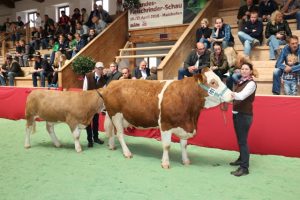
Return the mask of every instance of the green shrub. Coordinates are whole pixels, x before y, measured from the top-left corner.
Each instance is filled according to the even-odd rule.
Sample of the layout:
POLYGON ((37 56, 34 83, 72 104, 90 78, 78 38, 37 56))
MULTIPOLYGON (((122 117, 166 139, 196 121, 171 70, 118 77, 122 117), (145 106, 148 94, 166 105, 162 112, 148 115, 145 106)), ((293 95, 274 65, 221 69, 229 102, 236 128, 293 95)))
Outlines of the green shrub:
POLYGON ((84 75, 89 72, 93 70, 96 62, 91 58, 86 56, 79 56, 73 60, 72 64, 72 68, 75 73, 79 75, 84 75))

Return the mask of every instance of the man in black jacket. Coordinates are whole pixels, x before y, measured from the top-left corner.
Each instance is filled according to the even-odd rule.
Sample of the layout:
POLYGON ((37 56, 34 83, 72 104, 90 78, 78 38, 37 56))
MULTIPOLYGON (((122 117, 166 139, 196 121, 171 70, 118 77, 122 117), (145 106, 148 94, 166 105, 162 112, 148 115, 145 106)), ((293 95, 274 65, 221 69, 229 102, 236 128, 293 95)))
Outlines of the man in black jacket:
POLYGON ((23 71, 22 71, 20 66, 18 62, 14 59, 13 59, 11 55, 8 55, 7 58, 6 64, 3 65, 0 69, 0 79, 1 85, 6 85, 6 83, 5 79, 8 78, 9 82, 9 86, 14 86, 14 78, 17 76, 21 76, 23 75, 23 71))
POLYGON ((246 5, 240 7, 238 13, 237 17, 238 21, 238 30, 241 31, 244 24, 244 23, 250 19, 250 13, 253 11, 257 11, 257 13, 259 9, 258 6, 254 5, 253 0, 246 0, 246 5))
POLYGON ((111 73, 107 74, 107 86, 111 81, 115 80, 119 80, 122 76, 122 73, 118 71, 118 67, 117 63, 113 62, 110 65, 110 72, 111 73))
POLYGON ((178 70, 178 80, 180 80, 184 78, 184 76, 186 76, 190 77, 194 74, 200 73, 200 72, 202 68, 210 65, 210 52, 206 49, 204 44, 200 42, 199 41, 196 45, 196 49, 192 50, 184 62, 184 66, 178 70))
POLYGON ((48 82, 49 83, 51 83, 52 79, 53 69, 50 65, 45 59, 41 58, 41 56, 40 52, 36 52, 36 54, 34 54, 35 62, 34 70, 32 74, 33 83, 33 87, 37 87, 37 77, 39 76, 41 80, 41 87, 45 87, 45 80, 47 76, 48 82))

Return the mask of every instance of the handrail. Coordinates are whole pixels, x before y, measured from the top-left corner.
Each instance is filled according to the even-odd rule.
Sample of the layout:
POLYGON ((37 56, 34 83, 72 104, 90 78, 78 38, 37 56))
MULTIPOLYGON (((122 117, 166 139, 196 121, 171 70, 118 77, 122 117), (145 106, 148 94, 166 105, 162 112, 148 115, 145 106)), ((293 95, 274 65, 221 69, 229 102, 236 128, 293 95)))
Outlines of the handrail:
POLYGON ((168 54, 144 54, 142 55, 130 55, 120 56, 116 56, 117 59, 128 58, 138 58, 153 57, 163 57, 167 55, 168 54))
POLYGON ((177 74, 178 69, 182 64, 185 59, 195 45, 195 36, 196 30, 199 26, 200 28, 201 21, 204 17, 209 19, 213 19, 211 18, 216 15, 216 9, 218 9, 218 4, 219 0, 211 0, 207 2, 205 6, 194 19, 187 28, 181 36, 177 41, 166 57, 163 60, 158 67, 157 71, 158 77, 159 80, 166 79, 174 79, 174 75, 177 74))
POLYGON ((141 50, 139 51, 148 50, 157 50, 166 49, 170 49, 174 46, 172 45, 168 45, 164 46, 158 46, 144 47, 128 48, 124 48, 119 50, 122 51, 136 51, 141 50))

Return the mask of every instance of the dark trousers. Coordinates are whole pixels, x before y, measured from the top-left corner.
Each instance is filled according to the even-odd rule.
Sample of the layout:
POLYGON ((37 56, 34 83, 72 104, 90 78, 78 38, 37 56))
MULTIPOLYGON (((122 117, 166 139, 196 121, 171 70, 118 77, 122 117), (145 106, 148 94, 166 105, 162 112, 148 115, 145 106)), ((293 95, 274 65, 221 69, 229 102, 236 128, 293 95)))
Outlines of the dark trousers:
POLYGON ((87 134, 87 139, 89 143, 93 143, 93 141, 98 139, 98 126, 99 114, 97 114, 99 113, 95 114, 93 118, 92 123, 87 126, 86 128, 87 134))
POLYGON ((233 119, 234 127, 237 138, 238 143, 240 152, 239 161, 240 159, 241 163, 240 167, 247 169, 249 168, 249 161, 250 155, 248 146, 247 142, 248 134, 250 128, 253 120, 253 116, 251 115, 240 113, 236 113, 238 114, 233 114, 233 119))

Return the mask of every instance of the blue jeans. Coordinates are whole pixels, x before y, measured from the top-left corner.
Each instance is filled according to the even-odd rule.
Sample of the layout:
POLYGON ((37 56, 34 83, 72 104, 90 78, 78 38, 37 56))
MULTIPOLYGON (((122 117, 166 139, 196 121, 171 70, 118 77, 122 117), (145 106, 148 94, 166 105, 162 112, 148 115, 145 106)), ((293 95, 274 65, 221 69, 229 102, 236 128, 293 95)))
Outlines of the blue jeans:
POLYGON ((39 72, 35 72, 32 74, 33 86, 33 87, 37 87, 37 77, 39 76, 41 79, 41 87, 45 87, 45 81, 46 73, 43 71, 39 72))
POLYGON ((230 89, 232 90, 233 89, 233 85, 238 83, 239 79, 241 78, 241 74, 239 73, 233 73, 232 75, 231 73, 229 77, 227 77, 226 82, 226 86, 230 89))
POLYGON ((199 70, 195 71, 193 74, 188 71, 188 69, 182 68, 181 67, 178 71, 178 80, 181 80, 185 77, 184 76, 190 77, 194 75, 195 74, 199 73, 199 70))
POLYGON ((2 86, 6 86, 6 81, 4 76, 2 75, 0 75, 0 83, 2 86))
POLYGON ((8 72, 7 77, 8 75, 9 82, 9 86, 14 86, 14 79, 17 74, 14 72, 8 72))
POLYGON ((210 43, 207 38, 200 38, 199 42, 200 42, 204 43, 204 45, 206 49, 210 48, 210 43))
POLYGON ((284 89, 285 95, 291 95, 296 96, 297 94, 297 80, 284 80, 284 89))
POLYGON ((275 51, 278 50, 280 45, 282 45, 286 44, 286 41, 285 40, 281 40, 277 39, 275 35, 271 35, 268 39, 268 42, 270 54, 270 60, 274 60, 276 59, 275 55, 275 51))
POLYGON ((238 36, 240 40, 244 46, 244 54, 248 56, 250 56, 251 51, 252 47, 252 43, 255 38, 252 37, 244 32, 240 31, 238 32, 238 36))
POLYGON ((273 74, 273 81, 272 90, 273 94, 277 94, 278 95, 280 94, 281 86, 281 77, 283 73, 283 70, 279 68, 275 68, 273 74))
POLYGON ((238 114, 233 114, 233 118, 234 128, 236 135, 238 143, 240 154, 239 159, 237 159, 241 161, 241 163, 240 167, 247 169, 249 168, 249 161, 250 155, 247 141, 248 137, 249 130, 251 126, 253 120, 253 116, 251 115, 246 114, 242 113, 236 113, 238 114))
POLYGON ((297 25, 297 30, 300 30, 300 11, 299 11, 293 15, 285 16, 284 17, 285 20, 290 19, 296 19, 297 25))

